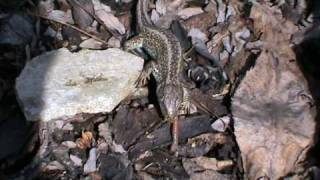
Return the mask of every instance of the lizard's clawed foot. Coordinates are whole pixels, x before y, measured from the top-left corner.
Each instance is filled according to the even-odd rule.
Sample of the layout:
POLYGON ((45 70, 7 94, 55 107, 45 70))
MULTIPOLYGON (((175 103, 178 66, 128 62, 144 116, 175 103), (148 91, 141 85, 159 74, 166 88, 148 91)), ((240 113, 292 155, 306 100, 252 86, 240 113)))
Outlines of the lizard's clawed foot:
POLYGON ((144 67, 144 68, 139 77, 137 81, 136 80, 136 85, 137 87, 141 87, 145 86, 150 78, 150 76, 153 70, 153 64, 155 63, 151 62, 148 62, 144 67))
POLYGON ((193 46, 186 52, 182 54, 184 55, 182 55, 185 62, 190 62, 192 58, 190 57, 193 52, 194 54, 195 47, 193 46))
POLYGON ((142 72, 139 77, 136 83, 136 86, 141 87, 146 86, 148 81, 150 78, 150 74, 149 74, 146 72, 142 72))
POLYGON ((185 101, 181 103, 180 110, 181 113, 179 114, 190 114, 191 104, 192 103, 188 100, 189 101, 185 101))
POLYGON ((184 115, 191 114, 191 113, 196 111, 196 107, 191 103, 191 95, 190 97, 188 89, 184 88, 183 89, 184 95, 182 103, 180 104, 179 111, 179 115, 184 115))
POLYGON ((217 99, 221 99, 227 94, 230 92, 230 83, 226 85, 225 85, 221 93, 215 94, 212 95, 213 98, 217 99))

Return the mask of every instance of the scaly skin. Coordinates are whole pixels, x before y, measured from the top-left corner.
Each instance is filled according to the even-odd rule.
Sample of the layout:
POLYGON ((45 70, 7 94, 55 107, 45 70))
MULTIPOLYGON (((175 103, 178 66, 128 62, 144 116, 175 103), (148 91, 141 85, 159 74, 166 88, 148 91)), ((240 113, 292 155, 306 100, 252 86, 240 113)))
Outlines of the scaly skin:
POLYGON ((179 111, 182 107, 187 95, 180 78, 182 74, 182 69, 184 61, 183 59, 182 50, 180 43, 174 34, 167 30, 157 28, 153 26, 147 12, 149 0, 138 0, 137 11, 137 21, 140 34, 125 44, 126 49, 133 49, 143 47, 147 52, 155 61, 152 62, 152 73, 157 83, 157 93, 158 101, 160 105, 161 111, 166 120, 173 122, 173 139, 172 150, 176 150, 178 143, 178 119, 179 111))

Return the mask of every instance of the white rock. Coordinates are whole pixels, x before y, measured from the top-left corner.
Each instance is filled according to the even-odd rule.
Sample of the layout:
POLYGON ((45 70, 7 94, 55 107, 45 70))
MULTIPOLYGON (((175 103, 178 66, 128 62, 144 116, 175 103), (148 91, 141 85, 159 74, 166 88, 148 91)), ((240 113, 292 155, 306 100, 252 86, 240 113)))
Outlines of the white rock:
POLYGON ((77 53, 71 53, 66 49, 62 49, 46 53, 35 58, 28 63, 16 81, 16 85, 17 97, 26 117, 30 121, 34 121, 38 120, 47 121, 54 119, 65 117, 69 117, 79 113, 92 113, 111 112, 118 103, 133 92, 135 88, 134 84, 140 74, 143 67, 143 59, 131 54, 118 49, 110 49, 100 51, 84 50, 77 53))

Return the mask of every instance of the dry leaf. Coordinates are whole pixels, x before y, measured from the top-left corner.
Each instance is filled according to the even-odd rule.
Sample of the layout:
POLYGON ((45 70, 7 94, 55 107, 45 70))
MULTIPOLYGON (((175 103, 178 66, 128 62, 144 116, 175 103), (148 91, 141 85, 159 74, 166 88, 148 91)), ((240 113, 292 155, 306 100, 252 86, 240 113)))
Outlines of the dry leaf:
POLYGON ((92 24, 94 19, 93 17, 94 13, 94 9, 93 4, 91 0, 68 0, 68 1, 72 8, 72 15, 75 22, 80 29, 87 29, 92 24))
POLYGON ((120 22, 118 18, 114 16, 111 12, 111 10, 108 6, 104 5, 103 4, 96 1, 94 1, 94 6, 95 14, 104 24, 110 31, 115 31, 122 35, 125 34, 126 31, 124 25, 120 22))
POLYGON ((56 161, 53 161, 51 162, 44 167, 43 169, 44 169, 48 171, 61 170, 65 170, 64 164, 63 166, 60 162, 56 161))
POLYGON ((271 179, 278 179, 296 171, 306 159, 307 152, 314 143, 315 127, 315 109, 310 107, 313 101, 309 93, 302 74, 294 61, 291 61, 294 55, 284 51, 279 52, 274 49, 269 49, 263 51, 257 60, 255 67, 247 73, 236 92, 232 100, 232 109, 234 120, 235 135, 240 149, 244 165, 244 169, 246 174, 249 179, 256 179, 262 176, 267 176, 271 179))
POLYGON ((210 34, 211 33, 207 30, 211 27, 216 23, 216 19, 215 14, 211 13, 208 13, 207 12, 194 16, 183 22, 182 22, 184 26, 185 26, 187 30, 189 30, 193 28, 198 29, 202 32, 204 32, 208 37, 210 34))
POLYGON ((222 134, 218 133, 205 133, 190 139, 188 139, 188 141, 186 145, 180 145, 180 147, 178 149, 178 153, 180 156, 189 157, 197 157, 202 156, 206 154, 213 149, 219 145, 225 144, 228 143, 228 140, 226 136, 222 134))
POLYGON ((91 143, 93 139, 93 136, 91 132, 87 131, 88 132, 82 132, 82 137, 77 139, 76 142, 78 148, 82 149, 86 149, 90 147, 91 147, 91 143))
POLYGON ((191 180, 192 179, 210 180, 215 179, 222 180, 226 180, 233 179, 228 175, 222 174, 218 172, 215 170, 203 169, 201 160, 208 159, 204 161, 211 159, 212 163, 216 165, 217 160, 213 159, 215 158, 210 158, 202 157, 200 158, 195 158, 191 159, 185 158, 182 159, 182 163, 184 168, 189 175, 191 180))
POLYGON ((108 40, 108 47, 120 48, 121 44, 120 40, 116 38, 114 36, 112 37, 108 40))
POLYGON ((52 19, 52 20, 65 23, 73 24, 74 22, 71 15, 70 11, 68 12, 70 13, 59 10, 54 10, 50 12, 47 17, 48 19, 52 19))
POLYGON ((103 44, 100 42, 92 38, 88 38, 90 39, 87 39, 82 42, 81 42, 79 46, 82 48, 91 49, 101 49, 103 48, 103 44))
POLYGON ((227 7, 225 3, 221 0, 216 0, 218 9, 217 22, 217 23, 221 23, 226 21, 226 11, 227 7))
POLYGON ((167 10, 167 5, 165 0, 157 0, 156 3, 156 10, 161 16, 166 14, 167 10))
POLYGON ((184 19, 184 20, 196 15, 200 14, 204 12, 202 9, 203 8, 197 7, 189 7, 191 8, 186 8, 181 10, 178 12, 178 16, 183 19, 184 19))
POLYGON ((119 21, 119 19, 112 14, 111 13, 107 13, 104 11, 96 11, 96 15, 102 20, 104 24, 108 29, 112 31, 116 31, 121 34, 125 34, 125 28, 123 24, 119 21))
POLYGON ((151 15, 151 20, 154 24, 158 24, 159 20, 160 20, 160 16, 158 12, 156 10, 152 10, 151 15))
POLYGON ((111 8, 108 6, 102 3, 98 0, 92 0, 94 7, 95 11, 103 10, 104 11, 108 13, 111 13, 111 8))
POLYGON ((230 160, 220 160, 220 161, 214 158, 202 157, 199 157, 195 158, 189 159, 194 162, 203 168, 207 170, 221 170, 229 168, 233 166, 235 164, 230 160))
POLYGON ((50 12, 54 10, 54 1, 52 0, 43 1, 41 0, 38 5, 37 8, 39 12, 39 14, 46 17, 50 12))

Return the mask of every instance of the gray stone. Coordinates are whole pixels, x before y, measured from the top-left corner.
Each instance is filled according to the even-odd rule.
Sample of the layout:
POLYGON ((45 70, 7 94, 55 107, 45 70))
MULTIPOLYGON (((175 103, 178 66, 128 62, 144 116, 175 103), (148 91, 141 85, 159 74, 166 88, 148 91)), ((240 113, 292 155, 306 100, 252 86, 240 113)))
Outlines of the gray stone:
POLYGON ((135 90, 135 83, 143 67, 143 59, 131 54, 118 49, 111 48, 106 50, 100 51, 84 50, 77 53, 71 53, 66 49, 61 49, 45 53, 37 57, 28 63, 16 81, 16 85, 17 97, 26 117, 30 121, 34 121, 38 120, 47 121, 54 119, 72 116, 79 113, 93 113, 110 112, 125 98, 135 90))

